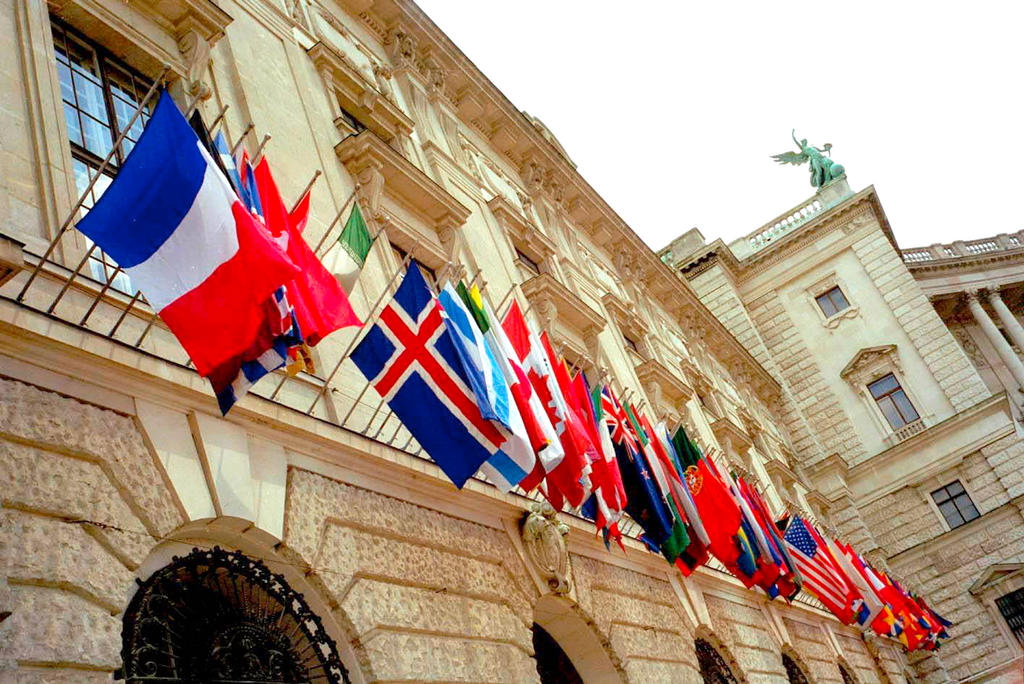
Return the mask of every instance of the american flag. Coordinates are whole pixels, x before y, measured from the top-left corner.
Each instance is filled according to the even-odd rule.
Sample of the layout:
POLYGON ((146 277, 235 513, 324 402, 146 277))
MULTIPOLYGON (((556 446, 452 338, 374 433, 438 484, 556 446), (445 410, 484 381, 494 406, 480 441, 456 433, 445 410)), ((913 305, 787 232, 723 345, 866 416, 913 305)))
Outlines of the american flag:
POLYGON ((811 591, 842 621, 849 622, 851 615, 851 596, 847 583, 834 564, 826 551, 816 542, 813 534, 799 517, 794 516, 785 533, 784 539, 804 581, 803 586, 811 591))

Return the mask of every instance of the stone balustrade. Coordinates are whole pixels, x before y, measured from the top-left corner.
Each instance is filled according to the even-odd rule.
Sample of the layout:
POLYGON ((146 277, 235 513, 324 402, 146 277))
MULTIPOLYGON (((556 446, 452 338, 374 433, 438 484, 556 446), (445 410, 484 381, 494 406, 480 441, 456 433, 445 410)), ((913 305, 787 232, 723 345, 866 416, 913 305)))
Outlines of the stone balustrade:
POLYGON ((932 261, 962 257, 974 257, 995 252, 1024 249, 1024 230, 1010 234, 1002 233, 992 237, 966 241, 960 240, 947 244, 938 243, 925 247, 908 248, 901 251, 903 259, 906 263, 915 264, 932 261))

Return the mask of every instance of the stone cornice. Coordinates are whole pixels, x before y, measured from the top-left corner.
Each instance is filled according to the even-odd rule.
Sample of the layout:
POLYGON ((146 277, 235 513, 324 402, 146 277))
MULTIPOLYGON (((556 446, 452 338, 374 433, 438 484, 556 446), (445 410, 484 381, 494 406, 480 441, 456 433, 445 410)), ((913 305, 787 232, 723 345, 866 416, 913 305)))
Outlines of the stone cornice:
POLYGON ((606 325, 602 315, 590 307, 578 296, 548 273, 542 273, 524 282, 521 287, 525 295, 540 311, 542 316, 554 314, 553 318, 566 324, 580 333, 583 337, 600 331, 606 325), (544 312, 551 307, 555 307, 553 312, 544 312))
POLYGON ((314 64, 343 107, 357 117, 359 121, 385 141, 389 142, 398 135, 408 135, 413 131, 414 123, 402 110, 389 99, 380 93, 374 85, 367 81, 347 58, 332 47, 322 42, 318 42, 306 50, 314 64))
MULTIPOLYGON (((472 213, 447 191, 370 130, 366 130, 355 136, 349 136, 336 145, 335 152, 344 166, 363 186, 372 191, 372 185, 380 184, 378 191, 394 197, 423 219, 430 226, 437 230, 459 228, 472 213), (381 175, 365 181, 365 172, 372 169, 381 175)), ((371 199, 368 203, 371 209, 378 203, 371 199)))
POLYGON ((684 311, 710 332, 716 349, 747 366, 757 381, 754 387, 760 397, 769 404, 781 391, 779 384, 704 306, 690 287, 675 275, 587 182, 553 142, 496 87, 415 4, 407 0, 339 0, 341 5, 363 21, 391 49, 395 60, 425 66, 430 63, 434 90, 451 105, 463 121, 477 130, 520 171, 525 186, 531 194, 544 196, 571 216, 575 223, 611 252, 628 251, 639 278, 645 282, 650 292, 677 315, 684 311))
POLYGON ((636 366, 637 377, 645 386, 650 383, 656 383, 661 389, 661 393, 673 403, 681 403, 686 401, 693 395, 694 391, 685 381, 660 362, 654 359, 650 359, 636 366))

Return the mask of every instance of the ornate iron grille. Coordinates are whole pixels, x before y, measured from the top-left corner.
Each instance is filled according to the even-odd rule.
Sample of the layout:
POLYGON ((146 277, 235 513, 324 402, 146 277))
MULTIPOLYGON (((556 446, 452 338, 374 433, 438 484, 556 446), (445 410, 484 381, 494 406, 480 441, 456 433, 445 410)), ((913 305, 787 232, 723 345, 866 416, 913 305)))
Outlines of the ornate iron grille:
POLYGON ((722 657, 709 641, 697 638, 695 642, 695 647, 699 668, 704 684, 738 684, 737 680, 722 657))
POLYGON ((115 675, 131 684, 186 682, 195 684, 349 684, 348 673, 340 661, 335 644, 326 633, 319 617, 310 610, 302 595, 291 588, 283 576, 271 572, 261 561, 215 547, 211 550, 194 549, 188 556, 180 557, 142 582, 123 618, 123 668, 115 675))
POLYGON ((792 684, 809 684, 807 677, 794 660, 789 656, 785 654, 782 654, 782 661, 785 668, 788 680, 792 684))
POLYGON ((540 677, 541 684, 583 684, 583 680, 576 670, 568 656, 554 638, 539 625, 533 624, 533 642, 538 673, 540 677))
POLYGON ((996 604, 1001 614, 1006 621, 1012 632, 1019 642, 1024 646, 1024 589, 1019 589, 996 599, 996 604))

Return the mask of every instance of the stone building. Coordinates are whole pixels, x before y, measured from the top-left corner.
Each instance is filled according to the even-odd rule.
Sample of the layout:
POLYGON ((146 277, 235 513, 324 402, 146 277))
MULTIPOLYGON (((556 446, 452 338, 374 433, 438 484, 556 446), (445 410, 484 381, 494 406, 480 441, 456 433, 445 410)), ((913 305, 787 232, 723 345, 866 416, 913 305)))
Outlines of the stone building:
POLYGON ((594 193, 549 129, 512 105, 412 1, 397 0, 2 0, 0 92, 0 535, 0 682, 180 681, 446 682, 799 682, 1020 681, 1021 650, 1010 623, 1022 594, 1020 329, 1021 236, 899 252, 873 189, 850 195, 844 181, 731 247, 688 233, 659 257, 594 193), (808 511, 918 588, 959 624, 940 656, 906 658, 893 641, 869 637, 836 621, 811 598, 770 602, 712 566, 685 580, 629 534, 625 552, 606 550, 588 522, 475 478, 457 492, 345 359, 357 331, 338 331, 316 348, 316 373, 266 378, 224 418, 180 347, 117 265, 68 226, 83 192, 85 211, 108 184, 143 125, 137 107, 163 81, 184 110, 193 104, 229 141, 266 154, 286 197, 295 198, 315 179, 308 241, 331 245, 354 197, 377 238, 352 299, 360 315, 372 319, 411 255, 433 280, 474 279, 499 312, 515 298, 570 362, 689 430, 712 456, 756 481, 774 509, 808 511), (957 291, 998 286, 1003 297, 979 294, 961 305, 957 291))

